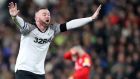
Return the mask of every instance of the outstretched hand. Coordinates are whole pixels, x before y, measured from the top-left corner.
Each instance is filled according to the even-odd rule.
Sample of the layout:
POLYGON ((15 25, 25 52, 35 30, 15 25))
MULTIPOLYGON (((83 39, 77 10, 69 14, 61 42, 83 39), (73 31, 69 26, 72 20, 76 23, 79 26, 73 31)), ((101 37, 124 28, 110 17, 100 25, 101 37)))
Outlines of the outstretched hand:
POLYGON ((17 8, 17 4, 15 2, 15 5, 12 1, 11 4, 10 2, 8 8, 9 6, 9 12, 12 17, 14 17, 18 15, 19 11, 17 8))
POLYGON ((92 16, 91 16, 93 20, 97 18, 100 11, 102 5, 100 5, 92 16))

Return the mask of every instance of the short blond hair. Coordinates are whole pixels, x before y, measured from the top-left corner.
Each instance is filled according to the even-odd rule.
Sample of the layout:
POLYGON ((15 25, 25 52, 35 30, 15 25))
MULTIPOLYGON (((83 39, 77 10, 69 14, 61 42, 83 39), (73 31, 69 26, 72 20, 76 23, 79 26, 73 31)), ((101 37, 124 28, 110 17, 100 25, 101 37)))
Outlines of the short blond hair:
POLYGON ((36 21, 38 16, 39 18, 39 12, 42 10, 47 10, 50 14, 50 11, 46 8, 41 8, 43 9, 39 9, 35 14, 35 19, 36 21))

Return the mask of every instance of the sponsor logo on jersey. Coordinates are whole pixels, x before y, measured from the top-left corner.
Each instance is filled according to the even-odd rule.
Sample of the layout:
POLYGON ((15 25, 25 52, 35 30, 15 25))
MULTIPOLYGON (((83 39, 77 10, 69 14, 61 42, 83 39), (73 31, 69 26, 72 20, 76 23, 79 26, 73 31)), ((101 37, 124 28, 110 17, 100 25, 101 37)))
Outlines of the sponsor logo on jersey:
POLYGON ((50 42, 51 42, 52 38, 52 37, 48 39, 44 39, 35 37, 34 42, 40 44, 44 44, 50 42))

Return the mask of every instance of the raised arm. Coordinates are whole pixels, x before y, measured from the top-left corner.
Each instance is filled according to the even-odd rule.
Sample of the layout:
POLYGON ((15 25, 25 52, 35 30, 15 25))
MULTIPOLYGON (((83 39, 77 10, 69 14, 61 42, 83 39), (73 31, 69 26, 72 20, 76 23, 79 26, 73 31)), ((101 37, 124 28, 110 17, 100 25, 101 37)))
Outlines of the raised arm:
POLYGON ((22 34, 26 34, 30 32, 33 28, 32 25, 26 22, 20 17, 18 16, 19 12, 19 10, 17 8, 17 4, 12 2, 8 4, 10 5, 8 6, 9 8, 9 12, 12 18, 12 19, 20 30, 22 34))
POLYGON ((67 29, 67 30, 79 27, 84 25, 88 23, 97 18, 98 15, 101 8, 101 4, 97 9, 95 13, 90 17, 78 19, 73 20, 66 23, 67 29))
POLYGON ((99 12, 101 8, 101 5, 100 5, 92 16, 90 17, 83 18, 77 19, 72 20, 66 23, 60 25, 60 28, 61 32, 75 28, 81 27, 82 26, 92 21, 98 17, 99 12))

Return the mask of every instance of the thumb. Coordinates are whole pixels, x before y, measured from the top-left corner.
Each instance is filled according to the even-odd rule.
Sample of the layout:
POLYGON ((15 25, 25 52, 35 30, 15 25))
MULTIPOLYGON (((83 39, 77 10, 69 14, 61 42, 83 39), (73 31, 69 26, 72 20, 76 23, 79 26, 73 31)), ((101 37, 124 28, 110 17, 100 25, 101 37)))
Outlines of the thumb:
POLYGON ((21 10, 17 10, 17 13, 21 12, 19 11, 21 10))

